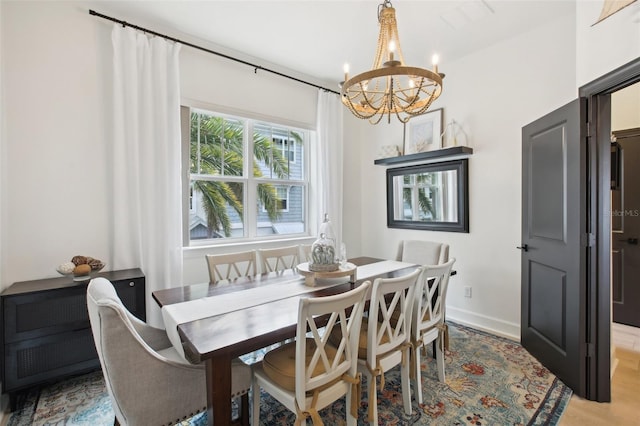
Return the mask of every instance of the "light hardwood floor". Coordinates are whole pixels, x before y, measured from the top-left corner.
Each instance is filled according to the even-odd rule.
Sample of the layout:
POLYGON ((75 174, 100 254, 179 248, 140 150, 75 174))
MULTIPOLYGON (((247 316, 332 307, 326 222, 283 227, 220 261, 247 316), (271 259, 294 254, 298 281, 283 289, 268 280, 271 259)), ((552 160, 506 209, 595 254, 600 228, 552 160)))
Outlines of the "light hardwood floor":
MULTIPOLYGON (((614 342, 616 346, 615 356, 618 360, 617 366, 614 372, 611 385, 612 391, 612 403, 600 403, 586 400, 573 396, 559 422, 559 426, 590 425, 607 425, 640 426, 640 382, 640 336, 636 339, 632 337, 623 342, 619 341, 616 344, 616 339, 627 330, 614 330, 614 342)), ((639 333, 633 331, 629 334, 639 333)))

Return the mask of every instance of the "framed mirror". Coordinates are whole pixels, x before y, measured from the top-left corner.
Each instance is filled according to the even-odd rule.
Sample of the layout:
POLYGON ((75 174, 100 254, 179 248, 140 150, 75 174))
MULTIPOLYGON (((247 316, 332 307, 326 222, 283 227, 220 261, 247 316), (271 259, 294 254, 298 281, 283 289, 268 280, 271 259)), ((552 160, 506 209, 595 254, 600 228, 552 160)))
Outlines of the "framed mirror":
POLYGON ((461 159, 452 161, 417 165, 398 168, 387 169, 387 226, 391 228, 398 228, 469 233, 468 196, 468 159, 461 159))

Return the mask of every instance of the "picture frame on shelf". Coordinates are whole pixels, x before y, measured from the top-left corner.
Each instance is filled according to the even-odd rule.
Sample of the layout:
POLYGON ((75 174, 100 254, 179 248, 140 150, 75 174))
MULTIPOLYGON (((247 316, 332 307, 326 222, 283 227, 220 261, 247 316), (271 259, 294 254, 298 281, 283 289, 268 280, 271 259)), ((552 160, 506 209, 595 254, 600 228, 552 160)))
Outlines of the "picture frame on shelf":
POLYGON ((408 122, 408 127, 405 123, 403 151, 405 155, 442 149, 442 109, 437 109, 421 115, 411 118, 408 122))

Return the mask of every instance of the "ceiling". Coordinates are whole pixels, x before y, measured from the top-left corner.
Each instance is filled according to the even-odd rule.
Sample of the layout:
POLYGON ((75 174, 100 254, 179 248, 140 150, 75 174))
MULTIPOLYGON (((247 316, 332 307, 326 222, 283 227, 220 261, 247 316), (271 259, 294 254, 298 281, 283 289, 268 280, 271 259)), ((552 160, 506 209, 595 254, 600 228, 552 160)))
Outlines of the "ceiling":
MULTIPOLYGON (((265 62, 257 64, 267 66, 272 63, 309 76, 332 85, 343 79, 343 64, 349 62, 352 75, 369 69, 372 64, 378 36, 377 7, 382 1, 345 0, 341 1, 315 0, 277 1, 258 0, 210 1, 181 0, 165 1, 146 0, 128 1, 87 1, 83 2, 97 12, 179 38, 188 37, 188 41, 205 40, 216 45, 249 55, 265 62)), ((519 0, 497 1, 491 0, 447 1, 425 0, 397 0, 392 2, 396 10, 400 42, 407 65, 431 68, 431 56, 436 52, 440 58, 440 71, 446 73, 447 63, 466 55, 549 22, 561 16, 575 13, 575 1, 569 0, 535 1, 519 0)))

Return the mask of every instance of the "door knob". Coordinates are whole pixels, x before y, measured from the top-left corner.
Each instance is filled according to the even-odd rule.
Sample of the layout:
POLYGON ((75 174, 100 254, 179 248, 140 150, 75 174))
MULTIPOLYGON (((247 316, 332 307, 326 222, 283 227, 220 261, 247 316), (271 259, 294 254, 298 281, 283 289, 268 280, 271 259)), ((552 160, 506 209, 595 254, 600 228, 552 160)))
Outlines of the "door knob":
POLYGON ((623 239, 619 241, 626 242, 631 245, 638 245, 638 238, 630 238, 626 239, 623 239))
POLYGON ((526 252, 528 252, 528 244, 525 244, 522 246, 515 247, 518 249, 522 250, 526 252))

